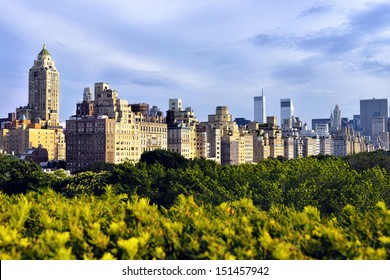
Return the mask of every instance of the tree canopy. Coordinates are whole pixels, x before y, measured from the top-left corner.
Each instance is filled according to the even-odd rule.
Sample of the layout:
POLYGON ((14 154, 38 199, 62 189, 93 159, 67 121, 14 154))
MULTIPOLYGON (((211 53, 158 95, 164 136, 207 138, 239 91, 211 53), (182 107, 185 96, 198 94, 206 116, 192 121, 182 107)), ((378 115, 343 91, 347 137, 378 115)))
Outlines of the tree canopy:
POLYGON ((37 165, 3 156, 0 157, 0 190, 6 193, 20 193, 49 186, 58 192, 71 196, 84 193, 96 195, 101 195, 106 185, 111 185, 116 194, 138 195, 149 199, 151 203, 166 207, 173 205, 179 195, 192 196, 197 203, 209 203, 216 205, 225 202, 248 198, 256 205, 266 210, 275 205, 288 205, 300 210, 309 205, 317 207, 324 214, 340 213, 345 205, 349 204, 361 210, 372 209, 380 200, 390 206, 390 178, 387 164, 389 157, 387 152, 377 152, 352 156, 347 158, 325 157, 313 157, 290 160, 268 159, 255 164, 246 164, 235 166, 223 166, 212 161, 202 159, 188 160, 178 154, 160 150, 144 153, 139 163, 128 162, 116 165, 106 164, 97 164, 88 170, 66 178, 43 173, 37 165))

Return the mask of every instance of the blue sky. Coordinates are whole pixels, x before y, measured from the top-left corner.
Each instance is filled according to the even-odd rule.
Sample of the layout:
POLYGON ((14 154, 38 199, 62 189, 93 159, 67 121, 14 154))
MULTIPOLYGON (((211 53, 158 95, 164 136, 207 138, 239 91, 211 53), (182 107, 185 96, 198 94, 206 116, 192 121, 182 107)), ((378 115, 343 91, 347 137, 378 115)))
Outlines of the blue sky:
POLYGON ((211 0, 205 1, 193 0, 119 0, 103 1, 81 0, 1 0, 0 35, 0 117, 27 103, 28 71, 44 43, 52 56, 60 73, 60 120, 64 121, 75 112, 75 104, 82 99, 83 88, 103 81, 119 91, 119 97, 133 103, 143 102, 158 106, 164 111, 168 110, 168 98, 182 98, 185 107, 192 107, 199 120, 206 120, 208 114, 214 113, 216 106, 227 105, 232 116, 253 119, 253 96, 260 95, 262 87, 267 98, 267 115, 280 116, 279 104, 281 98, 292 98, 295 106, 295 114, 310 125, 310 119, 328 117, 336 104, 340 106, 344 118, 359 113, 359 99, 389 98, 390 89, 390 2, 371 0, 332 0, 328 1, 296 0, 211 0))

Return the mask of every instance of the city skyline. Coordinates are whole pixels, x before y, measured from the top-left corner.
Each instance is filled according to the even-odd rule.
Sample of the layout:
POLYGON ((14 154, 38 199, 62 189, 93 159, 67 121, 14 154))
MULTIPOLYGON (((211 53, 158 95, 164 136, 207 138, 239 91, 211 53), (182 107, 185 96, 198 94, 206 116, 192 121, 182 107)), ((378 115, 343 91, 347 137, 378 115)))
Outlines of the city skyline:
POLYGON ((327 118, 335 104, 339 104, 343 117, 351 118, 355 114, 359 114, 359 100, 375 98, 389 98, 389 59, 387 43, 390 39, 387 18, 390 13, 390 4, 379 1, 319 1, 314 5, 309 1, 300 1, 293 3, 286 1, 230 1, 227 6, 225 1, 214 1, 206 3, 172 1, 168 6, 163 2, 139 2, 111 1, 109 5, 101 3, 95 5, 90 1, 77 1, 77 12, 74 1, 68 1, 60 6, 49 1, 38 1, 33 4, 26 1, 10 1, 1 4, 5 15, 0 19, 0 35, 5 43, 0 46, 0 82, 4 88, 0 104, 2 117, 27 103, 28 78, 26 74, 42 45, 46 44, 61 74, 60 93, 60 119, 62 123, 75 113, 75 104, 80 101, 84 87, 91 87, 96 82, 108 82, 130 103, 147 103, 158 106, 162 111, 168 110, 168 99, 180 97, 186 105, 191 107, 199 120, 205 120, 216 106, 228 106, 233 117, 243 117, 253 120, 253 97, 260 95, 263 87, 267 97, 267 115, 279 116, 279 101, 284 98, 291 98, 294 102, 296 116, 309 124, 312 118, 327 118), (39 9, 44 4, 45 10, 39 9))
POLYGON ((321 154, 326 155, 342 156, 379 149, 389 150, 388 113, 388 99, 360 100, 360 117, 350 123, 347 118, 342 118, 340 107, 336 104, 328 122, 317 118, 316 123, 317 132, 308 129, 308 125, 296 117, 292 98, 280 99, 280 115, 281 125, 278 127, 277 116, 268 116, 265 121, 265 95, 254 98, 254 114, 257 121, 260 110, 262 120, 253 122, 241 118, 243 125, 233 119, 227 106, 217 106, 214 114, 209 114, 207 122, 198 121, 191 107, 183 107, 182 99, 176 98, 170 99, 166 119, 156 106, 150 113, 148 103, 136 104, 120 98, 117 90, 110 88, 109 83, 99 82, 94 84, 94 90, 90 87, 83 88, 83 101, 76 104, 76 114, 69 117, 63 127, 58 125, 58 106, 60 74, 57 70, 53 59, 44 44, 29 72, 29 82, 28 105, 16 108, 16 113, 9 113, 7 119, 0 120, 0 152, 24 157, 25 153, 37 147, 46 149, 47 160, 65 160, 70 171, 74 172, 96 162, 120 163, 127 161, 138 162, 144 152, 160 149, 178 153, 188 159, 203 158, 214 160, 222 165, 231 164, 253 163, 263 159, 282 157, 289 159, 321 154))

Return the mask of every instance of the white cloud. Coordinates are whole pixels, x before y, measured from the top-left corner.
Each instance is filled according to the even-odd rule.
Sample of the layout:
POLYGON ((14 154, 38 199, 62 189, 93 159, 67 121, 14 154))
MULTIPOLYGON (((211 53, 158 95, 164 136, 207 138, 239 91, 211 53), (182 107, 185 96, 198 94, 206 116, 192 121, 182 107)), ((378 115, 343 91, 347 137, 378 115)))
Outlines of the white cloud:
MULTIPOLYGON (((2 12, 0 34, 8 37, 7 44, 0 46, 1 53, 8 53, 18 44, 25 44, 29 54, 26 69, 6 69, 4 62, 0 66, 1 76, 21 92, 27 83, 26 74, 42 44, 46 43, 61 73, 62 98, 61 118, 65 119, 74 112, 75 102, 79 101, 84 86, 91 86, 94 82, 105 81, 118 90, 121 98, 159 105, 163 111, 167 109, 167 100, 171 97, 181 97, 186 105, 193 107, 200 119, 214 112, 215 106, 227 104, 234 116, 252 118, 252 99, 263 87, 268 95, 269 114, 279 115, 278 103, 280 98, 289 97, 296 98, 295 104, 301 117, 308 122, 313 113, 306 108, 313 106, 316 114, 328 115, 329 108, 337 103, 350 109, 342 111, 350 117, 359 111, 358 98, 368 98, 357 91, 361 88, 369 88, 370 83, 374 83, 371 97, 378 97, 388 90, 388 76, 390 72, 390 62, 387 45, 390 40, 388 17, 390 9, 386 2, 374 0, 367 4, 365 0, 349 1, 316 1, 315 6, 311 0, 289 1, 223 0, 200 1, 160 0, 151 1, 131 0, 91 1, 12 0, 2 3, 2 12), (354 108, 348 104, 353 104, 352 99, 357 101, 354 108)), ((0 62, 8 60, 0 56, 0 62)), ((6 110, 0 102, 1 111, 6 110)))

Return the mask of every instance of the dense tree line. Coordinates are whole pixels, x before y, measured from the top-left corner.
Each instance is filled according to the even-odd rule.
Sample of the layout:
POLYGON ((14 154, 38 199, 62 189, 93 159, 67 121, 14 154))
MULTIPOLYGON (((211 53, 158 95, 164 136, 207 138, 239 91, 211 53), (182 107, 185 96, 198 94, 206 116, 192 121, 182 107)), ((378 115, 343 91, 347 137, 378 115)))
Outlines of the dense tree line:
POLYGON ((235 201, 245 198, 251 199, 255 205, 267 211, 273 206, 287 205, 301 211, 307 204, 316 207, 324 214, 340 213, 347 203, 361 210, 372 209, 380 200, 390 206, 390 155, 383 151, 359 154, 343 158, 328 156, 311 157, 292 160, 268 159, 255 164, 248 164, 236 166, 222 166, 212 161, 202 159, 188 160, 177 154, 162 150, 144 153, 139 163, 107 164, 96 164, 70 177, 63 176, 60 172, 50 174, 42 173, 37 165, 0 155, 0 190, 7 194, 19 193, 47 188, 51 188, 69 197, 81 194, 103 195, 106 185, 111 186, 115 194, 137 195, 148 198, 150 202, 166 208, 174 204, 180 194, 193 197, 196 203, 218 205, 224 202, 235 201))
POLYGON ((100 196, 83 194, 68 198, 49 189, 10 196, 0 193, 0 259, 245 259, 386 259, 390 258, 390 212, 382 202, 376 204, 371 211, 362 212, 351 206, 345 206, 337 217, 324 217, 316 207, 308 206, 299 211, 291 207, 281 206, 273 206, 267 211, 261 210, 248 199, 222 203, 217 206, 196 203, 193 198, 180 195, 174 204, 167 209, 151 205, 148 199, 123 194, 115 195, 110 187, 106 187, 106 191, 100 196))
POLYGON ((360 153, 352 155, 345 157, 345 160, 350 164, 352 168, 358 171, 361 171, 375 167, 379 167, 384 168, 389 174, 390 172, 390 151, 389 151, 378 150, 373 152, 367 153, 360 153))
POLYGON ((138 164, 128 162, 117 165, 98 163, 69 177, 60 170, 50 174, 42 172, 38 165, 0 154, 0 259, 388 259, 390 255, 390 188, 389 154, 383 151, 340 158, 325 156, 288 160, 282 158, 265 160, 258 163, 235 166, 222 166, 212 161, 202 159, 190 160, 166 151, 152 151, 144 154, 138 164))

